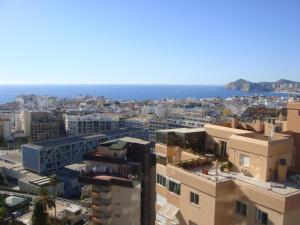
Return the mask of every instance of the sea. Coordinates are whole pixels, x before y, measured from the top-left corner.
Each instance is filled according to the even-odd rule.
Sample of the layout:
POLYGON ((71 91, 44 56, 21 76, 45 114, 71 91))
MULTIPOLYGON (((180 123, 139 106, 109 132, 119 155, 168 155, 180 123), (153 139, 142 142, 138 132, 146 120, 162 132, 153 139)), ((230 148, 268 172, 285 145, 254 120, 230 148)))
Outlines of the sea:
POLYGON ((72 98, 72 97, 89 95, 94 96, 103 97, 114 100, 149 100, 172 99, 179 99, 194 98, 198 99, 215 97, 226 98, 234 96, 247 96, 254 95, 277 96, 286 96, 289 94, 270 92, 246 92, 234 90, 227 90, 222 87, 224 86, 212 85, 0 85, 0 102, 1 104, 14 101, 16 96, 24 94, 31 94, 53 96, 61 98, 72 98))

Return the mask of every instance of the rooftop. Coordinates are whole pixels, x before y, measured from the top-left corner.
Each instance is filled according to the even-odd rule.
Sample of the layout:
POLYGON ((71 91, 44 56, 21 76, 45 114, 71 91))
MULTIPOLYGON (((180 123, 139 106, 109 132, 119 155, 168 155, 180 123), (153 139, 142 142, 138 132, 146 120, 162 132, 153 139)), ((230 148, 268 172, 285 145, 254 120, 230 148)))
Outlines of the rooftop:
POLYGON ((150 144, 150 142, 148 141, 143 141, 145 140, 129 137, 123 137, 125 138, 120 138, 119 140, 129 143, 133 143, 145 145, 150 144))
POLYGON ((203 132, 205 131, 204 128, 179 128, 175 129, 169 129, 159 130, 156 132, 167 133, 171 132, 178 133, 188 133, 199 132, 203 132))
POLYGON ((207 163, 207 161, 203 162, 203 159, 201 158, 202 161, 197 160, 187 160, 171 164, 171 166, 175 166, 184 169, 184 170, 197 175, 202 178, 206 179, 213 182, 224 182, 233 180, 237 180, 254 186, 257 188, 267 191, 272 192, 281 196, 287 196, 300 193, 300 186, 295 182, 288 181, 284 183, 270 182, 265 181, 248 176, 242 173, 234 172, 222 172, 220 169, 216 170, 216 166, 207 163), (198 161, 197 165, 193 162, 198 161))
POLYGON ((119 176, 107 175, 98 175, 97 173, 89 172, 80 176, 79 177, 79 182, 90 184, 101 185, 107 186, 114 185, 129 187, 135 187, 139 182, 133 179, 131 179, 119 176))
POLYGON ((78 137, 80 136, 73 137, 69 137, 61 138, 45 141, 38 142, 22 145, 25 146, 37 148, 42 147, 49 147, 67 145, 82 142, 94 139, 101 138, 105 139, 105 135, 103 134, 97 134, 93 135, 86 136, 78 137))
POLYGON ((5 199, 5 204, 10 207, 12 207, 20 204, 27 201, 26 199, 20 197, 14 196, 10 196, 5 199))

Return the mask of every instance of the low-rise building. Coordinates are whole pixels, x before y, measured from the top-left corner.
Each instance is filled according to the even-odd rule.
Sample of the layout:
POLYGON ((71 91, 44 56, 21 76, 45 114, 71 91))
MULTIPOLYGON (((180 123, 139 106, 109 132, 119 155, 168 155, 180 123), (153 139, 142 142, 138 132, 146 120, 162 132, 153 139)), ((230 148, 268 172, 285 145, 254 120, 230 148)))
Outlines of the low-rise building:
POLYGON ((40 142, 33 144, 28 144, 22 145, 22 162, 24 167, 29 170, 33 171, 37 173, 47 173, 55 171, 67 165, 77 163, 81 163, 83 159, 82 156, 86 153, 96 149, 98 145, 106 140, 105 135, 100 134, 96 135, 93 135, 81 137, 71 137, 63 138, 40 142))

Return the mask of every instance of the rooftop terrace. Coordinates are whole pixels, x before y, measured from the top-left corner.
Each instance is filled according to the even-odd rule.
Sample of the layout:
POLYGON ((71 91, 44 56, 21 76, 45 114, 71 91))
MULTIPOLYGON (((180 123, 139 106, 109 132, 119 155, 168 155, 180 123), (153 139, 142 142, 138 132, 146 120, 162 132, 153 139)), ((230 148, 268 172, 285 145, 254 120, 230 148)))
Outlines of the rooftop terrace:
POLYGON ((221 162, 217 165, 210 161, 204 157, 199 157, 198 159, 186 160, 169 164, 172 166, 178 167, 186 171, 197 175, 200 177, 216 183, 221 182, 233 181, 237 180, 251 185, 256 188, 274 193, 286 197, 291 195, 300 193, 300 178, 298 183, 289 179, 288 181, 284 183, 272 182, 268 182, 251 177, 246 175, 242 173, 234 172, 230 171, 226 172, 220 170, 221 162))

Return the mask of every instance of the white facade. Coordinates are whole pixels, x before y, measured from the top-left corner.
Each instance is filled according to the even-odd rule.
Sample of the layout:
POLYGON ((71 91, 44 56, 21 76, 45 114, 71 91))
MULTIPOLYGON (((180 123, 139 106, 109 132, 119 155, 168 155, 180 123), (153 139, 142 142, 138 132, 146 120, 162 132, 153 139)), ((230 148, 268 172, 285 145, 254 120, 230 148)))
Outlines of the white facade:
POLYGON ((12 139, 11 126, 11 121, 9 120, 0 120, 0 135, 4 137, 5 140, 9 140, 12 139))

